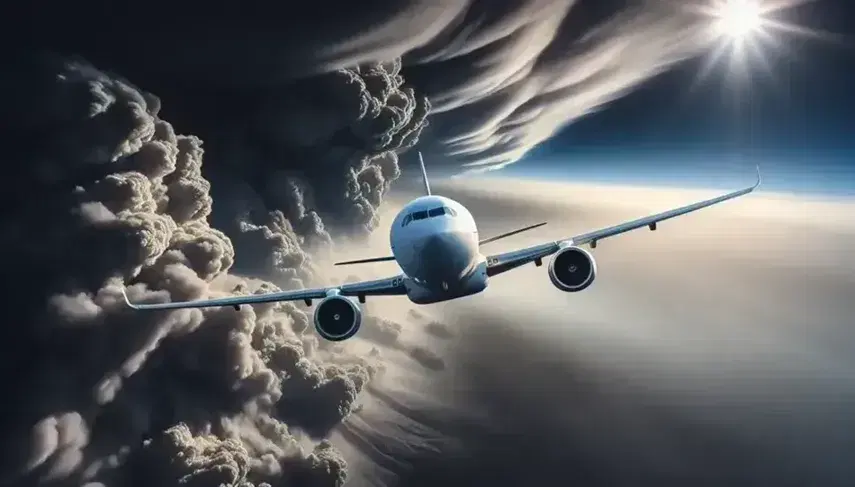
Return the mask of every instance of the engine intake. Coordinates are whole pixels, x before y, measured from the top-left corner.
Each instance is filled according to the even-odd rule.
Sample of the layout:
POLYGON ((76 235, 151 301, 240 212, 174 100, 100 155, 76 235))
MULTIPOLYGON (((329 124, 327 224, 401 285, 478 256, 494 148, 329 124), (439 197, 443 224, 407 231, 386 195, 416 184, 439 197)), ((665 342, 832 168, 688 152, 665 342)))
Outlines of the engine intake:
POLYGON ((552 259, 549 265, 548 272, 551 282, 560 290, 566 292, 577 292, 583 290, 592 284, 596 277, 596 262, 592 254, 580 247, 568 247, 559 251, 552 259))
POLYGON ((362 314, 357 304, 344 296, 330 296, 321 301, 317 306, 314 313, 314 322, 316 331, 325 339, 331 341, 342 341, 352 337, 358 332, 362 321, 362 314))

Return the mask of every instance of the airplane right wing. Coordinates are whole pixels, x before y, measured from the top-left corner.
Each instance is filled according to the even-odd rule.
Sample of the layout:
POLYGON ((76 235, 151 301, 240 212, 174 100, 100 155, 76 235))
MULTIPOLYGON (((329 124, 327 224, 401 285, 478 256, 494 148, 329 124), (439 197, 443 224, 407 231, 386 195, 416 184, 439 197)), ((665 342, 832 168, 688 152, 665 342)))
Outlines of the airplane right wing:
POLYGON ((487 276, 494 276, 532 262, 541 266, 541 259, 557 252, 563 247, 589 244, 594 249, 598 241, 636 229, 649 226, 650 230, 657 230, 657 223, 751 193, 761 184, 761 177, 758 165, 756 182, 752 186, 717 197, 660 213, 565 239, 487 257, 487 276))
POLYGON ((390 278, 344 284, 339 286, 267 293, 235 296, 202 300, 144 304, 131 303, 123 287, 122 291, 126 305, 135 310, 166 310, 175 309, 231 306, 237 309, 244 304, 254 304, 285 301, 303 301, 309 306, 314 299, 321 299, 336 293, 342 296, 358 297, 362 302, 366 296, 395 295, 406 295, 406 289, 403 274, 390 278))

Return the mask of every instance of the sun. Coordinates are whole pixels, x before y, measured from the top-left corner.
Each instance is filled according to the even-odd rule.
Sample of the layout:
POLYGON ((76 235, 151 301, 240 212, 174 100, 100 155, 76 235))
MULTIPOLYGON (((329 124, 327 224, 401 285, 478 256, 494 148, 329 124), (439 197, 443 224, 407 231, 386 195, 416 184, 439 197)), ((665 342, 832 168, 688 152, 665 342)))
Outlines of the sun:
POLYGON ((686 11, 700 15, 701 25, 705 25, 700 32, 706 41, 714 45, 737 45, 752 44, 777 45, 787 36, 803 36, 832 41, 833 35, 797 25, 785 19, 791 10, 799 6, 817 0, 687 0, 683 6, 686 11))
POLYGON ((762 29, 764 23, 763 10, 758 2, 753 0, 729 0, 719 5, 718 5, 714 13, 715 19, 713 28, 718 35, 736 41, 741 41, 762 29))
POLYGON ((793 9, 812 0, 681 0, 684 10, 697 15, 699 19, 698 40, 700 48, 709 48, 701 67, 689 89, 691 91, 710 74, 713 67, 723 60, 728 62, 727 76, 736 75, 742 77, 751 73, 758 67, 768 75, 773 76, 772 67, 769 63, 769 57, 786 51, 786 43, 789 36, 802 36, 830 40, 831 35, 792 23, 793 9))

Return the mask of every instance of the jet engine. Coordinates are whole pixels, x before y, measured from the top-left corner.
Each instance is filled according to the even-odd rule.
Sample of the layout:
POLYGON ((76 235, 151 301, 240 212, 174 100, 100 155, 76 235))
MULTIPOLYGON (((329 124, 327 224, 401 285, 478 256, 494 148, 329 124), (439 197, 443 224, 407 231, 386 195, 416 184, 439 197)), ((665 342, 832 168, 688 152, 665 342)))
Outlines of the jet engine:
POLYGON ((342 341, 352 337, 358 332, 362 321, 362 313, 358 305, 349 298, 337 295, 324 298, 317 306, 314 313, 314 320, 315 328, 319 335, 328 341, 342 341))
POLYGON ((548 268, 548 272, 551 282, 560 290, 566 292, 577 292, 585 289, 592 284, 596 276, 596 262, 592 254, 582 248, 570 246, 560 250, 552 259, 548 268))

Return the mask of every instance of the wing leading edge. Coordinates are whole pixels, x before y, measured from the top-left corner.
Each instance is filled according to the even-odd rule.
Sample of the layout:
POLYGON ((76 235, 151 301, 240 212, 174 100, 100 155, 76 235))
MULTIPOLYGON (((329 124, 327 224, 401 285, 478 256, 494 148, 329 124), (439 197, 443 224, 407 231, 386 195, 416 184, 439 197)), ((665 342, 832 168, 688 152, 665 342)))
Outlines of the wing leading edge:
POLYGON ((487 261, 487 274, 491 276, 503 273, 531 262, 541 265, 541 259, 555 253, 563 247, 569 245, 577 246, 590 244, 591 248, 595 248, 599 240, 615 236, 633 230, 644 227, 648 227, 652 230, 656 230, 657 223, 751 193, 761 184, 761 173, 758 165, 756 176, 756 181, 752 186, 725 194, 721 196, 627 222, 569 238, 509 252, 488 256, 487 261))
POLYGON ((406 295, 403 275, 389 278, 345 284, 336 287, 316 288, 299 290, 236 296, 201 300, 145 304, 131 303, 123 287, 122 291, 125 302, 131 308, 137 310, 161 310, 232 306, 236 308, 244 304, 254 304, 274 302, 304 300, 308 306, 315 299, 322 299, 330 295, 336 294, 344 296, 358 297, 362 302, 366 296, 395 295, 406 295))

